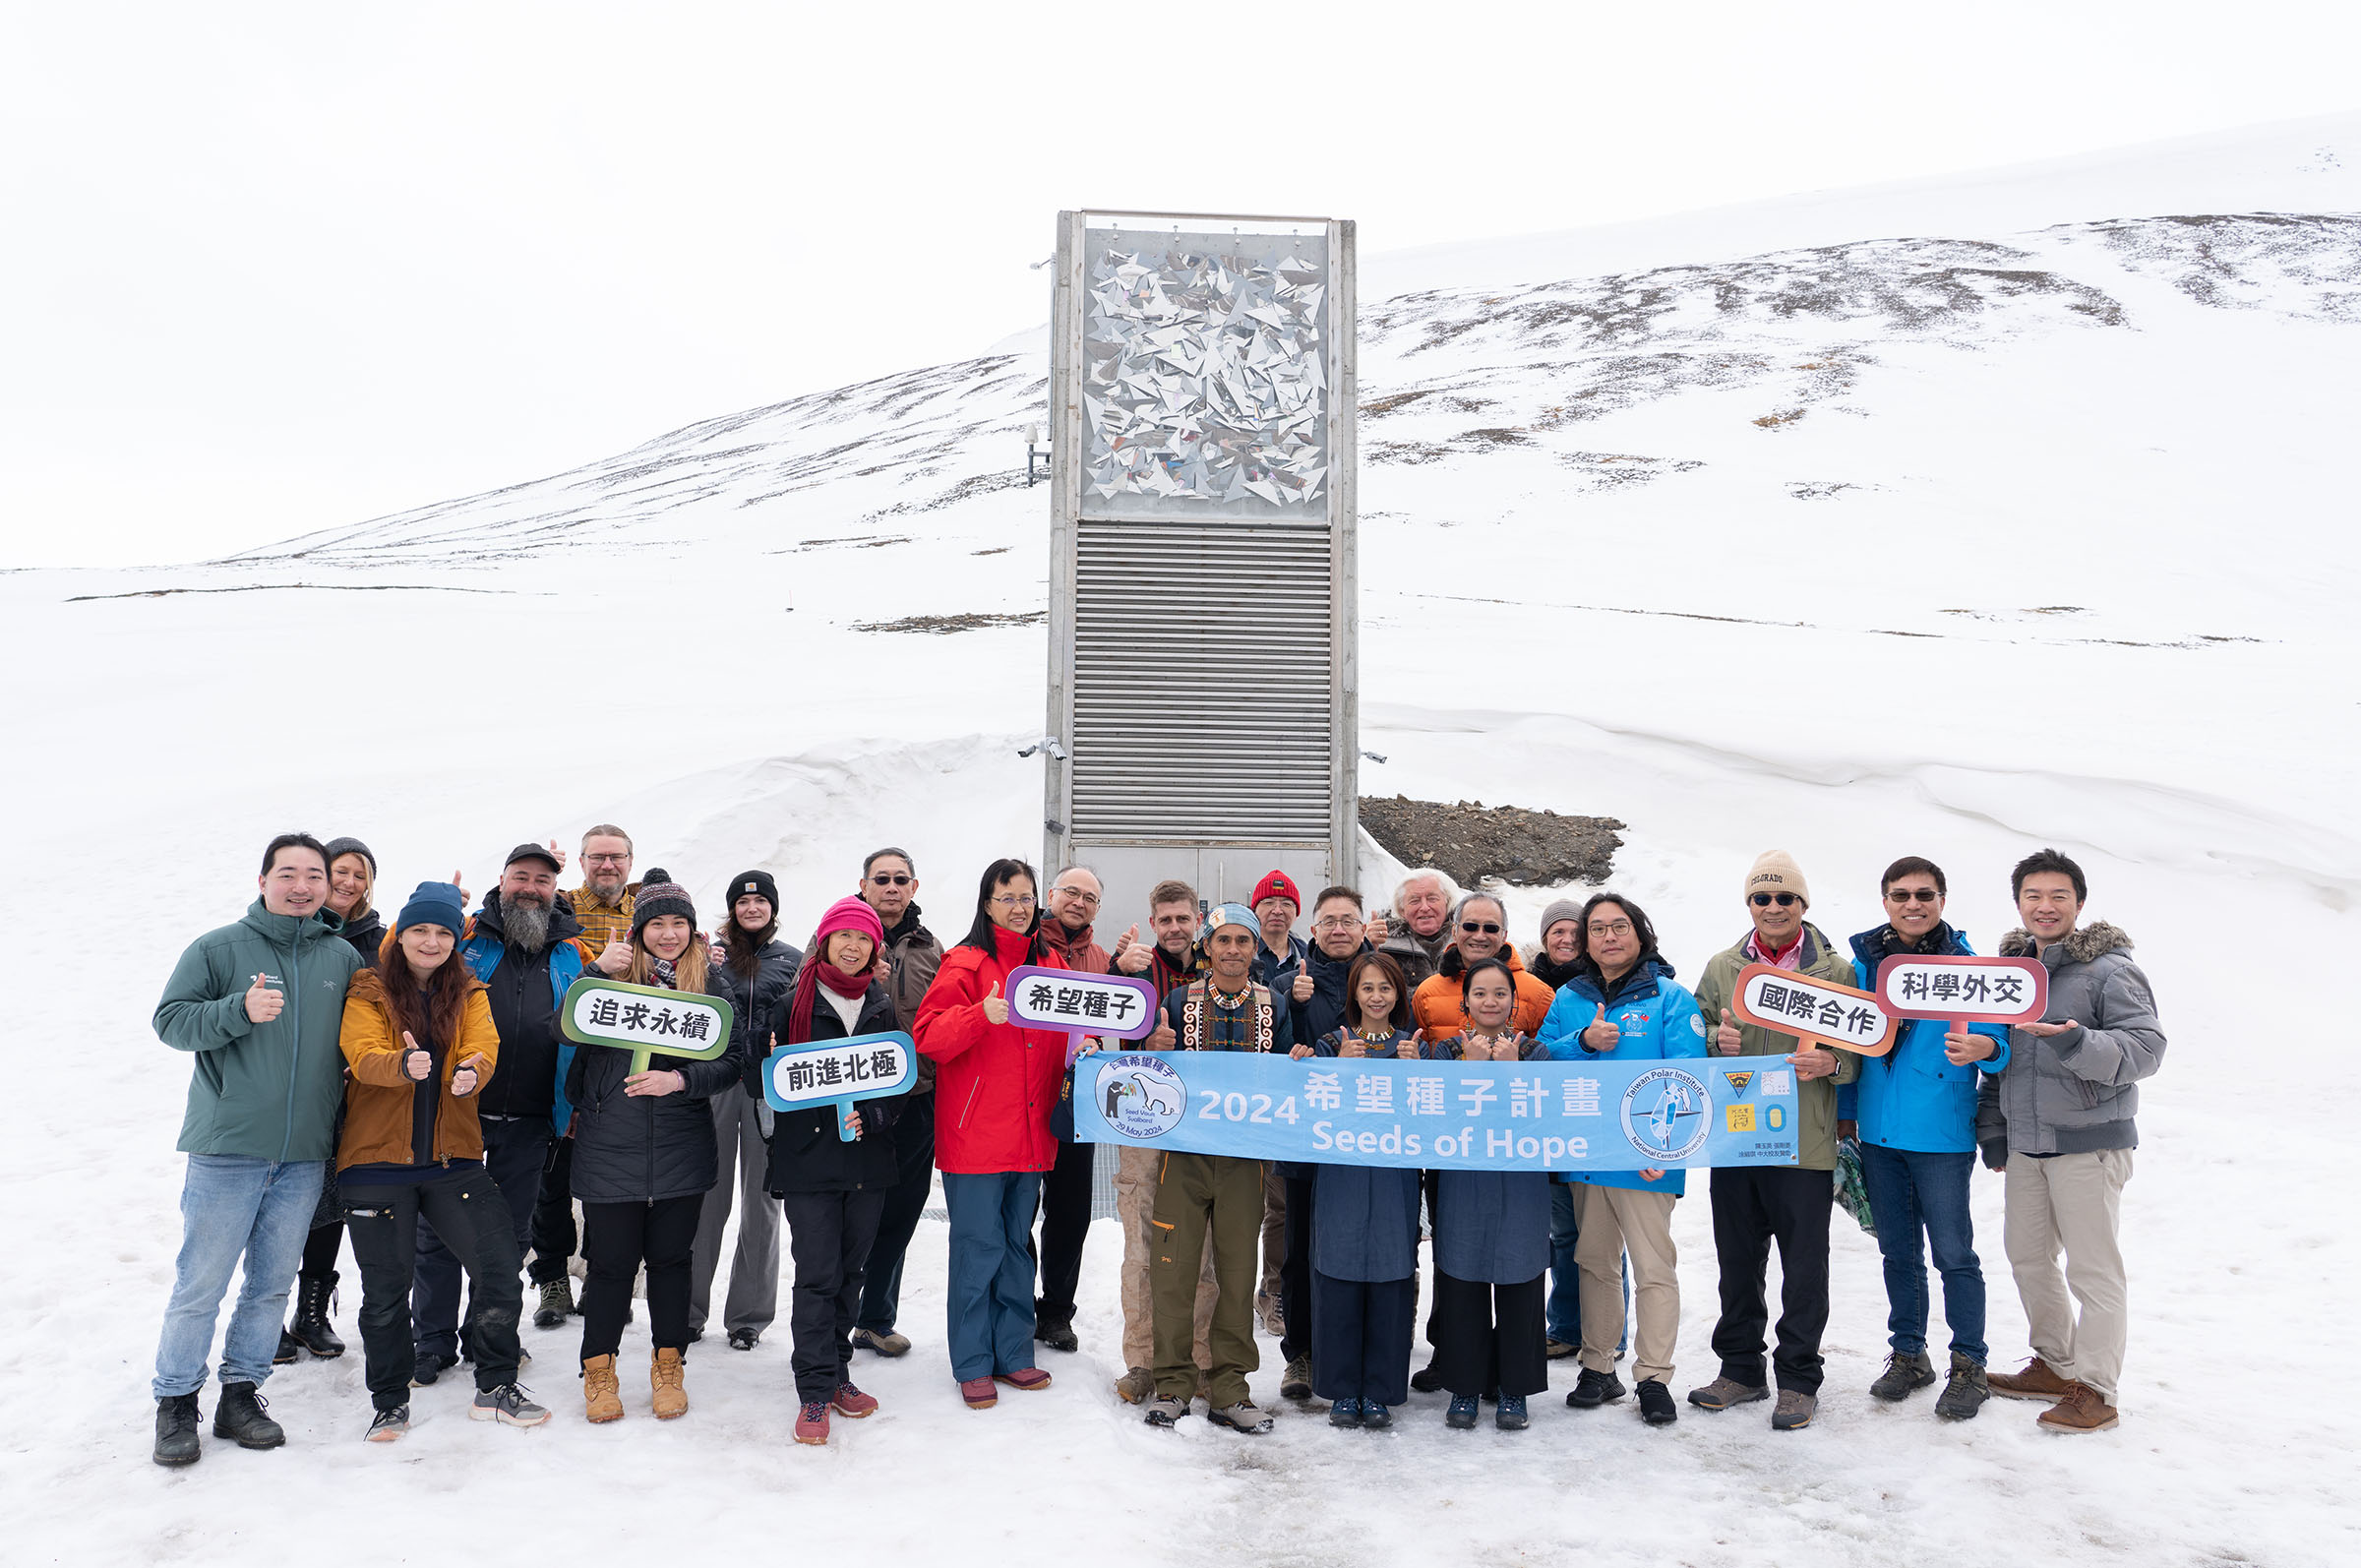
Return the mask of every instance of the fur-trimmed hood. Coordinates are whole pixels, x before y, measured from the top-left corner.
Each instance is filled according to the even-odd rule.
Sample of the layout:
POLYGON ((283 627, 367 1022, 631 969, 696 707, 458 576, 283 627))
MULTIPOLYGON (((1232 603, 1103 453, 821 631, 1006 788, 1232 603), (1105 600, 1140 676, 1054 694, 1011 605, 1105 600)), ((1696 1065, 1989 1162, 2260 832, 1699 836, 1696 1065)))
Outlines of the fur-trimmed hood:
MULTIPOLYGON (((2109 923, 2099 922, 2075 930, 2061 943, 2068 961, 2086 965, 2112 951, 2133 949, 2134 941, 2126 933, 2109 923)), ((2012 957, 2034 956, 2037 946, 2025 929, 2014 929, 2001 939, 1998 951, 2001 956, 2012 957)))

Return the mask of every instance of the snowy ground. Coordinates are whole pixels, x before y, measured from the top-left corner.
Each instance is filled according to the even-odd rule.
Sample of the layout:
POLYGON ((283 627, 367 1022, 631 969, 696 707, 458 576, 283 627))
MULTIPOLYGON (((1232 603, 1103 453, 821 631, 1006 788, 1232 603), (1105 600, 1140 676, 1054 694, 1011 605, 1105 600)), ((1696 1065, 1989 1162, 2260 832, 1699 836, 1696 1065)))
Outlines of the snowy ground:
MULTIPOLYGON (((1338 1433, 1293 1410, 1268 1440, 1149 1432, 1113 1398, 1117 1236, 1103 1221, 1087 1257, 1081 1356, 1049 1359, 1059 1386, 977 1416, 958 1406, 941 1354, 941 1227, 921 1229, 904 1312, 919 1351, 862 1372, 884 1409, 819 1453, 793 1448, 784 1326, 753 1357, 699 1348, 688 1420, 608 1427, 579 1421, 569 1334, 528 1334, 528 1383, 563 1414, 533 1433, 466 1424, 457 1387, 421 1391, 407 1443, 367 1449, 359 1353, 305 1364, 269 1385, 291 1446, 260 1456, 217 1445, 186 1475, 149 1466, 151 1357, 176 1241, 183 1059, 154 1042, 148 1015, 173 956, 249 898, 256 846, 289 823, 370 839, 394 890, 459 866, 480 892, 508 845, 616 818, 707 901, 744 865, 775 869, 795 927, 849 884, 865 848, 909 844, 937 929, 953 928, 983 859, 1036 848, 1043 640, 1037 624, 935 636, 863 629, 910 616, 1040 612, 1046 496, 1009 481, 1042 368, 1021 354, 966 361, 707 423, 576 472, 203 566, 0 574, 0 708, 17 743, 3 798, 28 853, 0 923, 26 994, 7 1026, 22 1106, 0 1169, 12 1188, 0 1414, 10 1562, 442 1560, 479 1540, 530 1551, 761 1548, 783 1538, 928 1560, 1034 1560, 1065 1539, 1138 1560, 1791 1563, 2336 1563, 2361 1557, 2349 1461, 2361 1419, 2317 1392, 2361 1283, 2337 1177, 2352 1148, 2335 975, 2349 973, 2361 850, 2348 818, 2361 750, 2350 461, 2361 310, 2361 117, 2077 167, 1693 217, 1657 228, 1371 261, 1363 323, 1363 720, 1370 791, 1605 813, 1632 824, 1613 881, 1649 907, 1685 974, 1738 934, 1741 869, 1774 842, 1802 858, 1832 936, 1874 924, 1876 869, 1908 851, 1947 865, 1956 921, 1986 943, 2008 923, 2006 866, 2042 842, 2076 853, 2156 982, 2172 1051, 2147 1095, 2125 1227, 2136 1316, 2119 1432, 2049 1440, 2012 1404, 1958 1428, 1868 1401, 1885 1312, 1873 1244, 1841 1224, 1820 1420, 1776 1440, 1759 1409, 1648 1432, 1627 1409, 1584 1416, 1544 1398, 1527 1434, 1447 1433, 1429 1397, 1389 1437, 1338 1433)), ((1708 1378, 1715 1269, 1703 1199, 1683 1203, 1680 1388, 1708 1378)), ((2023 1354, 2023 1321, 1999 1247, 1999 1178, 1976 1190, 1996 1362, 2023 1354)), ((1512 897, 1521 930, 1549 895, 1512 897)))

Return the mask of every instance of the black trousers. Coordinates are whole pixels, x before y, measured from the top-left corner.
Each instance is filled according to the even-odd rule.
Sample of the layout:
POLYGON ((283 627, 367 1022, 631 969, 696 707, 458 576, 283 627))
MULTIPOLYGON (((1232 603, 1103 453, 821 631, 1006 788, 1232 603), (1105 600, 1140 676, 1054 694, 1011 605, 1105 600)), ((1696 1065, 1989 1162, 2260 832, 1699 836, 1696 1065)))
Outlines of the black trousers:
POLYGON ((1436 1361, 1443 1386, 1455 1397, 1477 1397, 1495 1389, 1503 1395, 1530 1395, 1547 1390, 1544 1339, 1545 1272, 1529 1281, 1511 1285, 1462 1281, 1436 1267, 1436 1361))
MULTIPOLYGON (((337 1279, 336 1262, 344 1237, 344 1227, 340 1216, 314 1226, 307 1236, 299 1270, 299 1278, 305 1281, 324 1280, 333 1286, 337 1279)), ((325 1189, 333 1196, 336 1185, 332 1175, 325 1189)))
MULTIPOLYGON (((1415 1279, 1381 1282, 1345 1281, 1313 1271, 1310 1285, 1315 1326, 1310 1332, 1314 1394, 1328 1400, 1353 1399, 1389 1406, 1407 1403, 1409 1365, 1417 1293, 1415 1279)), ((1297 1331, 1292 1311, 1287 1324, 1291 1336, 1297 1331)))
MULTIPOLYGON (((1281 1272, 1281 1302, 1284 1333, 1280 1345, 1283 1359, 1289 1362, 1305 1356, 1313 1356, 1316 1363, 1318 1294, 1314 1291, 1310 1258, 1315 1180, 1309 1176, 1283 1176, 1285 1195, 1284 1251, 1281 1272)), ((1403 1282, 1411 1286, 1415 1313, 1415 1282, 1403 1282)), ((1327 1398, 1364 1396, 1331 1395, 1327 1398)))
MULTIPOLYGON (((509 1118, 486 1116, 482 1121, 486 1170, 499 1190, 511 1221, 517 1256, 521 1258, 551 1136, 547 1118, 509 1118)), ((418 1353, 457 1354, 461 1347, 457 1332, 460 1313, 461 1261, 435 1231, 430 1219, 422 1215, 417 1226, 415 1278, 412 1288, 413 1330, 418 1353)))
MULTIPOLYGON (((1431 1260, 1433 1244, 1438 1232, 1439 1204, 1439 1171, 1423 1170, 1421 1174, 1421 1185, 1424 1208, 1426 1236, 1431 1260)), ((1423 1339, 1429 1347, 1440 1347, 1439 1330, 1440 1297, 1439 1292, 1430 1299, 1429 1310, 1423 1325, 1423 1339)))
POLYGON ((588 1270, 581 1301, 582 1332, 581 1360, 618 1353, 636 1277, 644 1261, 647 1276, 646 1296, 653 1348, 687 1351, 691 1259, 704 1196, 700 1193, 649 1202, 583 1204, 583 1228, 588 1270))
POLYGON ((1091 1221, 1096 1144, 1060 1142, 1055 1165, 1042 1179, 1038 1204, 1039 1236, 1036 1252, 1039 1282, 1036 1320, 1070 1320, 1073 1315, 1082 1256, 1091 1221))
POLYGON ((880 1335, 892 1332, 896 1323, 904 1258, 933 1187, 936 1103, 932 1091, 907 1099, 890 1130, 897 1159, 897 1180, 887 1192, 867 1268, 857 1327, 880 1335))
MULTIPOLYGON (((343 1188, 339 1199, 363 1282, 359 1325, 364 1348, 366 1383, 377 1410, 406 1405, 416 1361, 409 1310, 421 1221, 429 1222, 469 1280, 469 1310, 465 1326, 479 1391, 514 1382, 519 1358, 518 1328, 521 1294, 515 1224, 500 1190, 486 1171, 453 1173, 428 1182, 395 1186, 343 1188)), ((341 1231, 321 1228, 312 1234, 337 1236, 341 1231)))
POLYGON ((878 1189, 785 1194, 782 1200, 794 1272, 789 1313, 793 1347, 791 1362, 799 1403, 824 1402, 849 1379, 851 1337, 863 1294, 865 1270, 886 1200, 886 1190, 878 1189))
POLYGON ((529 1235, 533 1257, 528 1269, 533 1286, 543 1286, 566 1277, 570 1259, 578 1248, 579 1239, 571 1193, 571 1162, 575 1141, 569 1136, 554 1139, 545 1158, 538 1193, 531 1215, 529 1235))
POLYGON ((1783 1279, 1774 1366, 1778 1388, 1815 1395, 1823 1377, 1822 1338, 1829 1314, 1830 1225, 1835 1173, 1795 1169, 1715 1168, 1710 1180, 1712 1222, 1719 1262, 1721 1314, 1711 1339, 1721 1362, 1722 1375, 1753 1387, 1765 1383, 1766 1271, 1772 1243, 1777 1242, 1783 1279))

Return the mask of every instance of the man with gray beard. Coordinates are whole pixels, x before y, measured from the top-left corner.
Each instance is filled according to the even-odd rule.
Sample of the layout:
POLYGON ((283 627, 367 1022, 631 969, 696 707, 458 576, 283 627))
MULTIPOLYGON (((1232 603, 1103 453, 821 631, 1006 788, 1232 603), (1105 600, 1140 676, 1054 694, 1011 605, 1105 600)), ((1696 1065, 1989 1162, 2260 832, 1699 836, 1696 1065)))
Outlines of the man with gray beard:
MULTIPOLYGON (((477 1095, 487 1169, 508 1209, 520 1257, 526 1248, 541 1177, 555 1140, 572 1118, 562 1088, 574 1049, 558 1031, 557 1008, 571 984, 592 966, 593 955, 581 938, 582 927, 557 893, 559 867, 554 851, 528 841, 511 852, 498 886, 468 923, 458 955, 485 986, 500 1044, 498 1068, 477 1095)), ((414 1382, 428 1385, 459 1358, 460 1264, 421 1218, 412 1297, 416 1357, 414 1382)))

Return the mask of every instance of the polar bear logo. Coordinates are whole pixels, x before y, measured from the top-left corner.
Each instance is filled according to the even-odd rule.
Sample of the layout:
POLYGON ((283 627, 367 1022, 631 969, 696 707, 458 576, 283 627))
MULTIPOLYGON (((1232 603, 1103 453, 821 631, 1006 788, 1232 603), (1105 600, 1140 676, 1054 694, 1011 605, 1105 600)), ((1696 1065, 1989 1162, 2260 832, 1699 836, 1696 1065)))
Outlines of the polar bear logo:
POLYGON ((1156 1058, 1128 1057, 1103 1064, 1096 1083, 1097 1101, 1106 1119, 1120 1135, 1141 1139, 1154 1138, 1170 1130, 1180 1120, 1186 1099, 1182 1084, 1171 1067, 1156 1058))

